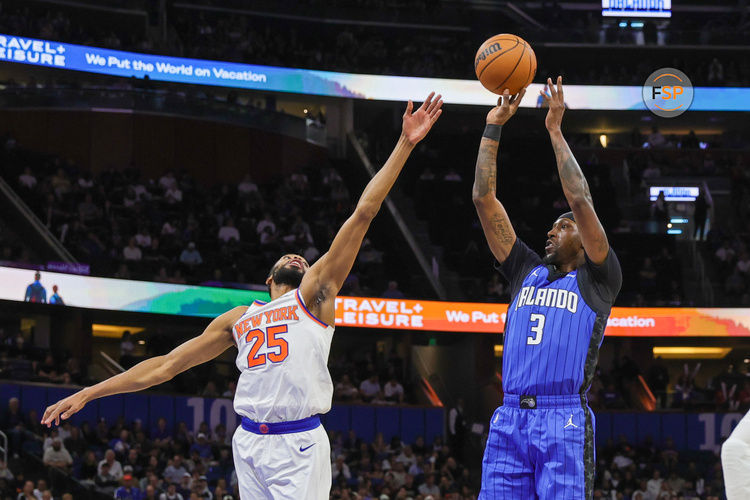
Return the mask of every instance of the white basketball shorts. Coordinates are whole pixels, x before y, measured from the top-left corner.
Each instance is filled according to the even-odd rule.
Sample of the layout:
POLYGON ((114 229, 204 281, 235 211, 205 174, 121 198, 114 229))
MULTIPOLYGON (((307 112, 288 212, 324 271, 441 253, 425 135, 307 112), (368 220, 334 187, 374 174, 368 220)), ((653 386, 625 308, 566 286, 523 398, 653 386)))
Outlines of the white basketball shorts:
POLYGON ((239 486, 240 500, 328 500, 332 482, 330 451, 330 444, 325 428, 321 425, 311 430, 285 434, 256 434, 245 430, 242 426, 238 426, 232 440, 233 455, 239 486))

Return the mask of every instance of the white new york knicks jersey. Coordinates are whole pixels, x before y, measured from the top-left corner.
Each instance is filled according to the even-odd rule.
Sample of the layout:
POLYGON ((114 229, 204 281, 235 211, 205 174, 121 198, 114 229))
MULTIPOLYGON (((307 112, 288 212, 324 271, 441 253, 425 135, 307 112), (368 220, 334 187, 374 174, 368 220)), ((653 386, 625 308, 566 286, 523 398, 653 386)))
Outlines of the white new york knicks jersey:
POLYGON ((306 307, 298 290, 293 290, 268 303, 257 301, 250 305, 247 311, 233 326, 233 336, 238 348, 236 364, 241 373, 234 400, 235 413, 257 422, 282 422, 298 420, 318 414, 324 414, 330 410, 333 392, 333 385, 327 365, 334 328, 325 324, 313 316, 306 307))

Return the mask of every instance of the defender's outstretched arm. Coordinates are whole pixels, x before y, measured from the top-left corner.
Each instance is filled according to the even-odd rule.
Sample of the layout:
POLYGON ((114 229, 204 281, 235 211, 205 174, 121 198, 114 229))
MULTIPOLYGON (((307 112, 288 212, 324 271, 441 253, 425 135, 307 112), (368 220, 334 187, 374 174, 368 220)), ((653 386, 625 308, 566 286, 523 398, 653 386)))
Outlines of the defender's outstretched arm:
POLYGON ((565 107, 562 83, 562 77, 558 76, 556 87, 548 77, 547 84, 550 94, 539 91, 549 106, 545 124, 548 130, 557 161, 558 170, 565 197, 574 215, 585 251, 591 261, 597 264, 603 263, 609 253, 609 243, 605 232, 594 208, 593 202, 587 181, 561 132, 561 122, 565 107))
POLYGON ((342 226, 334 239, 330 248, 309 270, 305 275, 300 286, 300 292, 306 303, 317 311, 323 321, 333 325, 335 309, 335 304, 332 298, 337 294, 350 272, 367 230, 401 171, 415 145, 424 138, 441 114, 442 101, 440 95, 435 96, 433 91, 417 111, 413 113, 413 104, 410 100, 403 116, 402 133, 392 153, 382 168, 370 181, 364 190, 354 212, 342 226))
POLYGON ((502 263, 508 256, 516 240, 516 235, 506 211, 496 196, 497 172, 497 158, 501 128, 516 111, 525 92, 525 88, 517 96, 511 97, 507 90, 498 100, 498 105, 487 114, 487 125, 481 141, 476 164, 475 177, 472 194, 472 198, 490 249, 498 262, 502 263))
POLYGON ((124 372, 78 392, 48 407, 43 415, 41 423, 49 427, 53 424, 60 425, 60 419, 65 420, 83 408, 88 402, 98 398, 121 393, 134 392, 160 384, 193 367, 215 358, 234 344, 231 328, 247 309, 245 305, 233 309, 217 317, 209 324, 201 335, 192 339, 177 347, 168 354, 147 359, 124 372))

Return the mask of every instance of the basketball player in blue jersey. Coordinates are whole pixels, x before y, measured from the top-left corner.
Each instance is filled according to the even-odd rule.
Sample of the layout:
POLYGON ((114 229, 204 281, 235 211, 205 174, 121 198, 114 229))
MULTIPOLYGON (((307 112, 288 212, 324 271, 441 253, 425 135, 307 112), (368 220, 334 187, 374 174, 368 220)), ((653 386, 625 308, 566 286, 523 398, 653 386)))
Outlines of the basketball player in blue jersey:
POLYGON ((543 259, 517 238, 505 209, 496 197, 496 162, 501 128, 516 111, 524 93, 511 98, 507 91, 489 113, 477 160, 473 198, 489 246, 498 262, 497 269, 510 283, 511 301, 506 319, 502 370, 504 402, 492 415, 482 468, 482 485, 479 498, 485 500, 517 500, 521 499, 564 500, 592 499, 593 493, 594 469, 594 416, 588 406, 586 395, 591 383, 608 316, 622 281, 620 266, 595 211, 586 180, 561 132, 564 109, 562 77, 555 84, 548 79, 549 96, 542 91, 542 97, 549 107, 545 124, 550 136, 565 197, 572 211, 562 214, 547 233, 545 252, 543 259))

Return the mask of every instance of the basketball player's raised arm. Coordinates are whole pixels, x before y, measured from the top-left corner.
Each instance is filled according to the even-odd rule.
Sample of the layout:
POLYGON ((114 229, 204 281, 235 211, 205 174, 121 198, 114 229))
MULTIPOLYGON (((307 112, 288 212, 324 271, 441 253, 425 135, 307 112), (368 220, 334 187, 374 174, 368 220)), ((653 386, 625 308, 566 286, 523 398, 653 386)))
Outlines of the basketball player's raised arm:
POLYGON ((506 211, 496 196, 497 172, 497 159, 501 127, 514 115, 525 92, 525 88, 516 96, 511 97, 507 90, 498 100, 498 105, 487 114, 487 124, 481 141, 476 164, 475 177, 472 193, 472 198, 490 249, 499 263, 505 262, 516 240, 516 235, 506 211))
POLYGON ((300 286, 300 293, 307 304, 319 310, 322 320, 333 325, 335 301, 329 299, 334 298, 351 270, 367 230, 401 171, 416 144, 425 137, 442 112, 442 101, 440 95, 435 96, 433 91, 417 110, 413 112, 413 104, 410 100, 403 115, 402 132, 394 149, 387 161, 366 186, 353 213, 344 223, 333 240, 330 248, 310 269, 305 275, 300 286))
POLYGON ((539 91, 549 106, 545 122, 555 154, 559 174, 565 197, 574 215, 579 231, 584 249, 590 260, 596 264, 601 264, 607 257, 609 250, 609 245, 607 237, 602 225, 595 211, 591 194, 586 180, 561 131, 561 123, 565 108, 562 77, 558 75, 556 86, 548 77, 547 84, 549 95, 539 91))
POLYGON ((83 408, 88 402, 98 398, 122 393, 135 392, 160 384, 195 366, 216 358, 234 343, 231 328, 247 309, 246 305, 233 309, 215 318, 206 328, 202 334, 180 345, 166 355, 154 357, 141 362, 128 370, 78 392, 48 407, 42 418, 42 424, 49 427, 53 424, 59 425, 61 419, 65 420, 83 408))

